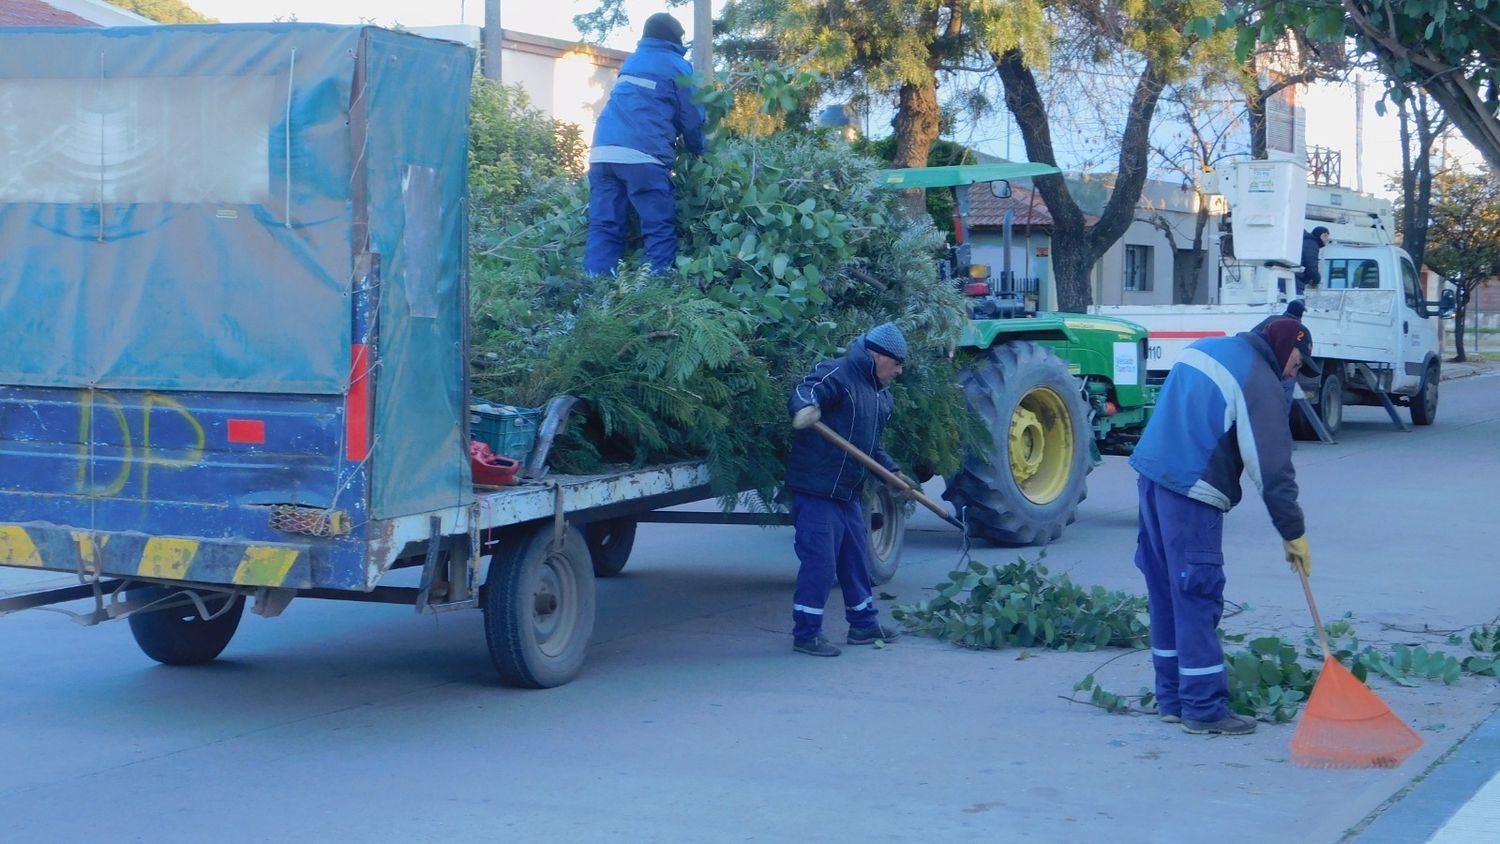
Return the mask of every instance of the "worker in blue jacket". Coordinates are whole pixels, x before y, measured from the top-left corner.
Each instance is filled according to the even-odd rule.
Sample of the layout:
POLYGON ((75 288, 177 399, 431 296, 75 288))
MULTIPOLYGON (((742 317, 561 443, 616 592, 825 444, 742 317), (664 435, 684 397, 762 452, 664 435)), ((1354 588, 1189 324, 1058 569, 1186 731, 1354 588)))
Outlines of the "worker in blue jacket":
POLYGON ((683 26, 670 14, 658 13, 647 19, 636 52, 624 61, 604 110, 596 124, 590 156, 589 179, 590 189, 589 224, 584 257, 584 270, 593 275, 613 274, 624 253, 628 226, 628 208, 634 208, 640 222, 646 257, 654 273, 664 276, 674 268, 677 249, 676 207, 670 169, 675 157, 675 141, 680 135, 688 152, 700 156, 704 150, 704 112, 694 101, 693 69, 684 57, 683 26))
POLYGON ((869 571, 868 521, 860 498, 869 469, 810 428, 819 420, 909 484, 895 460, 881 447, 881 436, 893 409, 889 385, 902 373, 907 351, 906 340, 896 325, 884 322, 853 343, 846 356, 821 363, 793 389, 789 402, 795 433, 786 475, 786 488, 793 496, 791 508, 795 527, 794 548, 800 562, 793 605, 794 651, 815 656, 834 657, 842 652, 822 634, 824 607, 836 577, 842 588, 848 631, 847 644, 862 645, 897 639, 899 630, 879 624, 869 571))
POLYGON ((1227 675, 1217 630, 1223 611, 1223 517, 1241 498, 1240 475, 1246 472, 1261 493, 1294 571, 1311 572, 1311 562, 1292 460, 1292 442, 1286 418, 1282 380, 1296 375, 1312 358, 1312 334, 1296 319, 1282 318, 1252 332, 1196 341, 1171 368, 1151 419, 1129 463, 1139 472, 1139 530, 1136 563, 1145 576, 1148 594, 1156 700, 1161 719, 1196 734, 1248 734, 1255 731, 1255 720, 1229 713, 1227 675))

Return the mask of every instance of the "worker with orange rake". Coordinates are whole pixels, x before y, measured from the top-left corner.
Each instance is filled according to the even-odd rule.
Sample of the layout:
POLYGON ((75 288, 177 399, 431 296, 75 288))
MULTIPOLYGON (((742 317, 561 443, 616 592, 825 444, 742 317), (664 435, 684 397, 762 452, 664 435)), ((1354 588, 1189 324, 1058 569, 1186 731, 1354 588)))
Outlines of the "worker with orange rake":
POLYGON ((1223 613, 1223 515, 1241 500, 1240 475, 1246 471, 1263 497, 1294 571, 1310 573, 1311 563, 1294 470, 1283 380, 1295 377, 1300 370, 1316 376, 1310 332, 1296 319, 1282 318, 1239 336, 1201 339, 1190 346, 1170 370, 1151 419, 1130 461, 1139 474, 1139 530, 1136 563, 1145 576, 1148 593, 1156 699, 1160 718, 1195 734, 1245 735, 1255 732, 1256 721, 1228 711, 1228 679, 1217 629, 1223 613))

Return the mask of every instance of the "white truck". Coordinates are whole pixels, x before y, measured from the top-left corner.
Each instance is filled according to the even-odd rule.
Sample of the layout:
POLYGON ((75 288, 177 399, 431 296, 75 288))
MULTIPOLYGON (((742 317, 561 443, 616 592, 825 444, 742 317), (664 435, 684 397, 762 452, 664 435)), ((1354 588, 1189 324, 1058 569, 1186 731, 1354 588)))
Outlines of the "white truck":
POLYGON ((1292 160, 1250 160, 1235 162, 1222 173, 1219 190, 1228 200, 1227 234, 1221 238, 1222 271, 1216 304, 1155 306, 1099 306, 1094 312, 1136 322, 1149 330, 1146 365, 1148 379, 1160 383, 1183 349, 1196 339, 1237 334, 1284 310, 1288 299, 1296 297, 1294 275, 1300 269, 1302 232, 1323 225, 1332 237, 1319 256, 1321 284, 1306 289, 1304 323, 1311 329, 1322 378, 1299 380, 1299 400, 1304 412, 1292 418, 1300 437, 1330 440, 1338 433, 1345 404, 1384 406, 1397 428, 1407 429, 1395 407, 1407 406, 1414 425, 1431 425, 1436 417, 1440 372, 1439 318, 1452 309, 1451 290, 1439 301, 1426 301, 1412 259, 1395 244, 1392 205, 1387 201, 1337 187, 1306 184, 1306 167, 1292 160))

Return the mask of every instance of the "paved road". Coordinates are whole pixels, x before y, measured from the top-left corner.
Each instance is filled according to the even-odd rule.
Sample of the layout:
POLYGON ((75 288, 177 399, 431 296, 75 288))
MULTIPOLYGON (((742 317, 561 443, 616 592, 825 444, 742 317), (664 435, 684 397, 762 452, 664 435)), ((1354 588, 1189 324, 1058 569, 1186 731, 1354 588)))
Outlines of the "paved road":
MULTIPOLYGON (((1204 739, 1142 717, 1113 716, 1059 699, 1112 654, 971 652, 908 636, 893 647, 820 660, 791 654, 787 632, 793 567, 787 530, 651 526, 643 531, 626 577, 601 584, 599 629, 586 673, 570 686, 542 693, 502 689, 491 678, 477 613, 419 618, 400 608, 298 601, 278 620, 248 617, 222 662, 195 670, 159 667, 138 653, 124 624, 84 629, 55 614, 34 611, 0 619, 0 837, 10 841, 64 841, 102 835, 125 841, 540 841, 942 840, 977 835, 1002 841, 1339 841, 1438 760, 1500 705, 1496 682, 1467 678, 1456 685, 1377 689, 1428 741, 1402 769, 1377 771, 1305 771, 1287 763, 1291 727, 1266 727, 1249 739, 1204 739)), ((1439 425, 1402 435, 1388 430, 1379 410, 1353 409, 1340 446, 1301 445, 1297 458, 1316 560, 1315 587, 1327 617, 1349 612, 1365 640, 1442 642, 1387 629, 1383 626, 1451 628, 1487 621, 1497 614, 1495 477, 1500 474, 1500 377, 1475 377, 1444 383, 1439 425)), ((1229 597, 1250 607, 1225 625, 1234 631, 1300 636, 1308 631, 1303 602, 1261 505, 1251 500, 1228 518, 1229 597)), ((1081 581, 1140 591, 1131 560, 1134 537, 1133 477, 1122 460, 1112 459, 1094 474, 1078 523, 1048 551, 1047 564, 1081 581)), ((902 571, 886 589, 914 601, 953 565, 957 536, 934 518, 919 514, 902 571)), ((1130 693, 1150 681, 1148 658, 1131 653, 1099 673, 1103 684, 1130 693)), ((37 579, 35 574, 9 573, 0 591, 37 579)), ((985 562, 1008 561, 1016 551, 985 550, 985 562)), ((1467 785, 1437 796, 1458 808, 1467 785)))

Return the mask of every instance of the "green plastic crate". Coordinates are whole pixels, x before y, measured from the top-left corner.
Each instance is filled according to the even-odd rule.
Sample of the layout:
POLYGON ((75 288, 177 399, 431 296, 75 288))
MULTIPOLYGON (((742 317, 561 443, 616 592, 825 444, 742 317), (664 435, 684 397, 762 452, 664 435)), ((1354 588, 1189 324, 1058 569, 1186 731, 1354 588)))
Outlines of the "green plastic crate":
POLYGON ((471 438, 487 444, 495 454, 524 462, 529 455, 534 445, 542 412, 540 409, 520 408, 504 405, 476 404, 471 406, 471 438))

